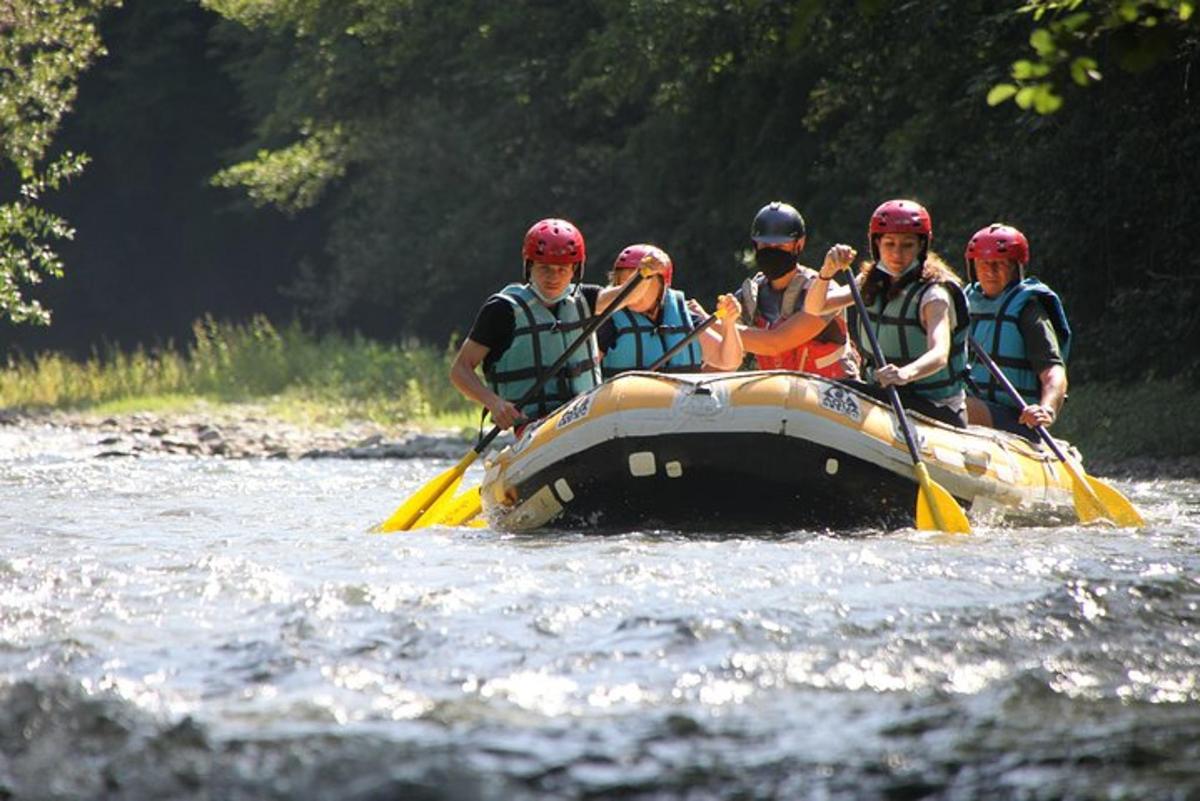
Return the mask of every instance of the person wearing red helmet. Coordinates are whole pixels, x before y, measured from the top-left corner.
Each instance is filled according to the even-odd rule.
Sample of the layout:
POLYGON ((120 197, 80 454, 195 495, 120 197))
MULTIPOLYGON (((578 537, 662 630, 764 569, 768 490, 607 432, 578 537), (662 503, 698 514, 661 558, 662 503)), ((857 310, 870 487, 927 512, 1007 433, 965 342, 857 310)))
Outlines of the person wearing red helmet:
POLYGON ((848 337, 845 314, 836 310, 824 315, 807 313, 804 308, 805 295, 816 279, 817 272, 800 264, 798 258, 806 243, 806 225, 800 213, 791 205, 776 200, 761 208, 752 222, 751 236, 757 273, 744 281, 736 296, 742 307, 741 337, 745 350, 754 355, 757 368, 803 371, 831 378, 852 378, 858 375, 859 357, 848 337))
POLYGON ((1036 426, 1050 426, 1055 421, 1065 399, 1068 385, 1065 362, 1070 348, 1071 330, 1059 296, 1038 279, 1024 276, 1031 254, 1027 237, 1016 228, 997 223, 978 230, 969 241, 965 253, 969 285, 966 290, 971 319, 971 336, 991 357, 1026 401, 1018 406, 982 362, 972 362, 969 374, 968 414, 970 422, 1009 431, 1037 441, 1036 426))
POLYGON ((518 408, 516 404, 544 373, 571 345, 594 313, 602 313, 620 292, 619 288, 582 283, 586 258, 585 241, 577 226, 563 219, 548 218, 535 223, 525 235, 522 250, 524 283, 512 283, 485 301, 450 368, 450 380, 464 396, 485 406, 500 429, 543 417, 600 382, 599 357, 594 336, 574 354, 556 376, 545 382, 535 397, 518 408), (486 383, 476 371, 481 367, 486 383))
MULTIPOLYGON (((969 314, 960 279, 931 248, 933 223, 926 208, 911 200, 891 200, 880 205, 871 216, 867 237, 874 261, 865 263, 856 278, 866 307, 867 319, 853 312, 851 330, 860 346, 870 358, 865 326, 872 325, 887 363, 884 367, 873 366, 868 373, 881 388, 896 386, 905 407, 958 427, 967 425, 964 373, 966 368, 966 342, 969 314)), ((856 254, 852 247, 841 245, 833 247, 806 301, 806 312, 820 313, 854 303, 849 287, 830 288, 830 282, 839 270, 848 269, 856 254)), ((874 387, 871 393, 883 397, 874 387)))
MULTIPOLYGON (((636 243, 625 248, 616 256, 609 282, 617 287, 627 282, 641 265, 654 264, 660 275, 654 280, 644 281, 632 294, 624 307, 615 313, 597 332, 598 345, 604 355, 601 364, 603 377, 608 378, 630 370, 646 370, 707 317, 696 301, 687 301, 683 293, 672 287, 674 267, 670 256, 657 246, 636 243)), ((705 366, 718 370, 736 370, 742 362, 743 351, 737 325, 741 308, 732 295, 723 295, 717 303, 726 312, 718 322, 703 331, 660 369, 664 372, 697 372, 705 366)))

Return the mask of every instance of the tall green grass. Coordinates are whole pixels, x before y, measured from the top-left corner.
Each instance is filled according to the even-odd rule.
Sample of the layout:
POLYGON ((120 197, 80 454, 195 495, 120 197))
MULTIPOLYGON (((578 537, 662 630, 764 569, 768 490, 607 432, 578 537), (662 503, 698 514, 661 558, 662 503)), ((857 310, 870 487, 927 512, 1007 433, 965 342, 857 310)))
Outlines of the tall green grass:
POLYGON ((186 405, 194 401, 237 402, 266 402, 279 410, 308 418, 362 417, 385 423, 411 422, 469 424, 473 409, 449 383, 447 375, 451 352, 419 344, 387 345, 357 336, 314 336, 295 324, 279 329, 259 315, 245 324, 221 323, 207 317, 193 324, 193 339, 186 347, 138 348, 129 353, 113 349, 80 362, 54 353, 10 360, 0 371, 0 407, 119 410, 186 405))
POLYGON ((1071 441, 1087 458, 1115 460, 1138 456, 1163 458, 1200 455, 1200 416, 1193 413, 1197 388, 1194 383, 1181 379, 1154 379, 1127 383, 1093 382, 1072 385, 1060 421, 1051 429, 1054 435, 1071 441))
MULTIPOLYGON (((194 323, 192 340, 186 347, 140 348, 128 353, 113 349, 80 362, 55 353, 11 360, 0 371, 0 407, 96 410, 104 413, 183 408, 202 402, 263 402, 274 415, 311 422, 339 422, 353 417, 382 423, 472 427, 479 423, 478 408, 464 400, 447 379, 451 351, 419 344, 389 345, 356 336, 314 336, 295 324, 277 330, 265 317, 256 317, 244 324, 220 323, 208 317, 194 323)), ((1075 443, 1088 458, 1117 460, 1134 456, 1174 457, 1200 454, 1200 416, 1192 413, 1195 386, 1186 381, 1160 379, 1129 384, 1075 383, 1054 434, 1075 443)))

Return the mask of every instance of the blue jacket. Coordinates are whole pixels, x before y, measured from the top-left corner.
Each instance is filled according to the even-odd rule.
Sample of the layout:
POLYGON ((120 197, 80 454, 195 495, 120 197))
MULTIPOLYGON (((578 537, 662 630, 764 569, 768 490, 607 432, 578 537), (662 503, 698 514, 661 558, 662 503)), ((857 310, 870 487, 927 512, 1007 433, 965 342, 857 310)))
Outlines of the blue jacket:
MULTIPOLYGON (((1068 357, 1071 340, 1071 331, 1060 299, 1055 292, 1034 277, 1012 283, 995 298, 988 298, 977 283, 970 285, 966 293, 970 308, 971 336, 991 357, 1027 401, 1037 403, 1041 395, 1040 378, 1028 360, 1026 343, 1018 325, 1022 311, 1029 302, 1036 300, 1042 303, 1055 330, 1063 359, 1068 357)), ((969 372, 973 388, 982 399, 1020 408, 1008 395, 982 362, 973 362, 969 372)))
MULTIPOLYGON (((647 369, 668 350, 686 336, 694 328, 691 316, 686 306, 684 293, 669 288, 664 295, 660 322, 656 324, 643 314, 624 309, 617 311, 611 319, 616 335, 605 354, 601 365, 603 376, 607 378, 627 371, 647 369)), ((702 367, 703 359, 700 344, 693 340, 677 354, 661 369, 665 372, 696 372, 702 367)))

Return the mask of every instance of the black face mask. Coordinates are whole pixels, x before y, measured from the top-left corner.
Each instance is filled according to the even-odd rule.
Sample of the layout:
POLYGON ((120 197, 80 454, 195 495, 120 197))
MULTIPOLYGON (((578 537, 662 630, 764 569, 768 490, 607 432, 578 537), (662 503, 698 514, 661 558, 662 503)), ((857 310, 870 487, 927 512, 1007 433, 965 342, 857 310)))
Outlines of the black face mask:
POLYGON ((757 267, 765 276, 769 280, 774 280, 786 274, 789 270, 794 269, 797 263, 796 255, 790 252, 775 248, 763 248, 755 251, 755 262, 757 267))

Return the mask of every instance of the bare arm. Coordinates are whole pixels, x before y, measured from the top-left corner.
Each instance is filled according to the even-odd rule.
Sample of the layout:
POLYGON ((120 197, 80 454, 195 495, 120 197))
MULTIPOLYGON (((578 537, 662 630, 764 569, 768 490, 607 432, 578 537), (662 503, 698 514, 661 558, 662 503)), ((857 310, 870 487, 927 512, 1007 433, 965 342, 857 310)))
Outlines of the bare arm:
MULTIPOLYGON (((661 290, 661 283, 657 280, 644 280, 633 291, 614 311, 631 305, 640 306, 650 302, 661 290)), ((606 311, 624 288, 624 284, 612 286, 607 286, 601 289, 597 297, 596 307, 592 313, 598 315, 606 311)))
POLYGON ((848 286, 841 286, 831 287, 830 282, 818 278, 805 296, 804 311, 810 314, 827 314, 853 304, 853 296, 848 286))
POLYGON ((1038 425, 1049 426, 1055 422, 1065 399, 1068 383, 1066 370, 1063 365, 1053 364, 1043 369, 1039 374, 1041 392, 1038 404, 1027 405, 1022 411, 1019 420, 1025 426, 1034 427, 1038 425))
POLYGON ((485 406, 491 414, 493 421, 502 429, 511 428, 522 416, 514 404, 502 398, 485 385, 478 374, 477 369, 491 349, 467 337, 463 343, 452 364, 449 375, 452 383, 464 396, 485 406))
POLYGON ((736 370, 740 365, 744 357, 744 348, 737 322, 741 312, 740 304, 733 295, 725 294, 719 298, 718 312, 723 315, 718 322, 708 328, 700 334, 700 342, 705 365, 720 371, 736 370))
POLYGON ((804 307, 805 313, 817 315, 827 314, 852 304, 853 296, 849 287, 843 286, 831 287, 831 281, 841 269, 848 269, 857 254, 851 246, 838 244, 830 248, 816 279, 806 293, 804 307))
MULTIPOLYGON (((654 278, 656 273, 661 273, 665 271, 666 265, 656 260, 650 255, 641 260, 644 279, 622 303, 614 311, 629 306, 639 307, 647 305, 663 291, 663 280, 649 280, 654 278)), ((597 298, 596 307, 592 312, 597 315, 602 313, 609 307, 624 288, 625 284, 603 287, 597 298)))
POLYGON ((772 329, 764 329, 742 326, 738 327, 745 351, 755 354, 770 356, 785 352, 806 343, 823 330, 828 322, 821 317, 805 312, 797 312, 772 329))

